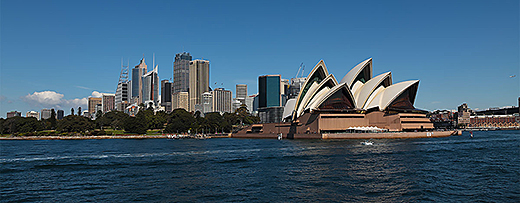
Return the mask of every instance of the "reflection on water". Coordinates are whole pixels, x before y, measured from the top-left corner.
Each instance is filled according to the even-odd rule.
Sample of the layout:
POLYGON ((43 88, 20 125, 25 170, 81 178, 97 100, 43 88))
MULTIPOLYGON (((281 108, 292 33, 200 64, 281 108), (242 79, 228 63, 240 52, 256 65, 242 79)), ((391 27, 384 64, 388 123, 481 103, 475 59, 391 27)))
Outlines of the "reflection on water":
POLYGON ((205 201, 299 202, 304 201, 321 202, 380 201, 401 202, 432 201, 490 201, 509 202, 519 199, 520 195, 515 188, 519 188, 520 166, 519 131, 492 132, 474 132, 475 137, 461 136, 444 138, 416 139, 372 140, 374 145, 361 145, 362 140, 277 140, 261 139, 151 140, 13 141, 0 141, 0 193, 3 201, 44 201, 71 200, 105 202, 110 201, 205 201))

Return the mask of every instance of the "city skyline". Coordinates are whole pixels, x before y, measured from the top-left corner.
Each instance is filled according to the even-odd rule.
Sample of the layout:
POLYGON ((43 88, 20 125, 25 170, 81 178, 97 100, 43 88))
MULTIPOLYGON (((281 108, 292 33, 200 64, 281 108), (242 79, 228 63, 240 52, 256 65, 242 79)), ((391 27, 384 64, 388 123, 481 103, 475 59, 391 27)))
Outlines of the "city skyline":
POLYGON ((68 116, 71 107, 87 109, 87 98, 105 93, 115 93, 121 69, 121 56, 130 67, 135 67, 144 56, 150 62, 155 52, 155 64, 160 66, 159 80, 173 79, 173 62, 176 54, 187 51, 196 59, 211 60, 210 77, 212 88, 222 87, 231 90, 238 84, 246 84, 249 95, 258 93, 258 75, 280 74, 284 80, 294 77, 301 62, 306 65, 305 77, 318 60, 323 59, 332 72, 342 75, 364 59, 373 58, 378 70, 374 76, 392 70, 395 83, 410 79, 421 79, 416 107, 427 110, 446 109, 452 110, 466 102, 471 109, 482 110, 492 107, 515 106, 520 93, 519 44, 519 7, 517 1, 504 1, 499 5, 488 2, 439 2, 431 3, 402 1, 396 2, 334 2, 315 5, 309 2, 282 2, 273 7, 271 2, 258 3, 236 2, 150 2, 74 2, 60 1, 23 3, 12 1, 1 1, 0 117, 11 111, 40 111, 44 108, 63 109, 68 116), (207 13, 195 16, 181 8, 196 6, 207 13), (131 11, 139 8, 145 15, 132 16, 131 11), (371 8, 368 13, 357 8, 371 8))

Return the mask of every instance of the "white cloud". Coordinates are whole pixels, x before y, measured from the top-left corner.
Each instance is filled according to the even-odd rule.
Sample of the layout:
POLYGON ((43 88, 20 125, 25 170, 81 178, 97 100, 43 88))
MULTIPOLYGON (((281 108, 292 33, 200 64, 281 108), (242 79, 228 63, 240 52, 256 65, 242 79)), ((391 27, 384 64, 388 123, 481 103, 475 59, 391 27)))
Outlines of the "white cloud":
MULTIPOLYGON (((23 100, 35 106, 39 106, 45 108, 55 108, 64 109, 81 107, 86 108, 88 104, 88 97, 83 98, 67 99, 63 99, 64 95, 54 91, 44 91, 40 92, 35 92, 22 97, 23 100)), ((101 97, 102 94, 94 90, 91 95, 93 97, 101 97)))
POLYGON ((64 95, 53 91, 44 91, 42 92, 35 92, 31 94, 26 95, 23 99, 24 99, 29 102, 35 104, 40 104, 44 106, 52 106, 59 105, 62 101, 62 97, 63 99, 64 95))
POLYGON ((97 91, 93 91, 91 95, 91 97, 93 97, 97 98, 102 97, 102 93, 101 93, 97 91))

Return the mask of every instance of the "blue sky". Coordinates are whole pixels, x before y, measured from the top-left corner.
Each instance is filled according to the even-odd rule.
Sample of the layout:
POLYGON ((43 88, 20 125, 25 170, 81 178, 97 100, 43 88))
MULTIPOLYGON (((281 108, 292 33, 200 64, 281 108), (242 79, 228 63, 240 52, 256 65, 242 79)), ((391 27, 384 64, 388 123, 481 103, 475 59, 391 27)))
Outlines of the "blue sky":
POLYGON ((248 94, 257 93, 257 76, 268 74, 281 74, 284 79, 294 77, 301 62, 306 65, 305 74, 309 72, 319 60, 323 59, 330 73, 341 79, 354 65, 372 56, 374 75, 392 70, 394 83, 414 79, 421 80, 415 106, 426 110, 453 109, 465 101, 473 110, 515 105, 520 94, 519 1, 393 1, 154 1, 10 1, 2 0, 0 4, 0 59, 0 116, 5 117, 7 111, 18 110, 25 115, 26 111, 52 107, 63 109, 67 115, 71 107, 86 109, 86 98, 97 92, 115 93, 120 70, 121 58, 133 68, 144 55, 151 70, 153 52, 161 80, 172 78, 174 54, 189 51, 194 58, 203 58, 210 61, 211 83, 235 91, 235 83, 248 84, 248 94))

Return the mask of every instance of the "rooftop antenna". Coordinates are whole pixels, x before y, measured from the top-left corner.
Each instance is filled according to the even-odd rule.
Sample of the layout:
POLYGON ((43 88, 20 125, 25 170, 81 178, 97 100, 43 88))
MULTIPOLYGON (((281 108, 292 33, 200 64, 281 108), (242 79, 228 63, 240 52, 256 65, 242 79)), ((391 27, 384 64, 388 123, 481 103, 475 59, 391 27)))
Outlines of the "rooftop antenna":
POLYGON ((129 65, 125 66, 124 67, 123 60, 123 56, 121 59, 121 70, 119 79, 119 83, 127 83, 129 79, 129 65))
POLYGON ((153 53, 153 66, 151 67, 155 68, 155 53, 153 53))

